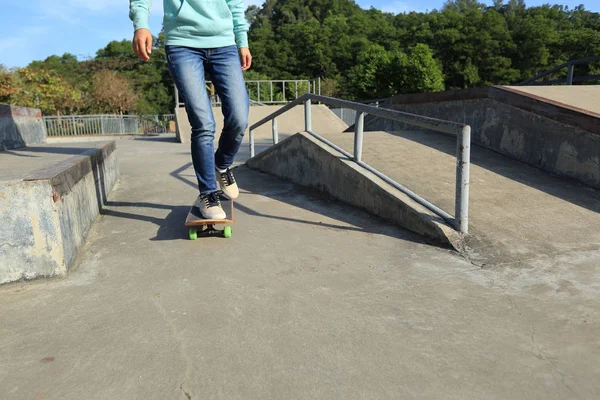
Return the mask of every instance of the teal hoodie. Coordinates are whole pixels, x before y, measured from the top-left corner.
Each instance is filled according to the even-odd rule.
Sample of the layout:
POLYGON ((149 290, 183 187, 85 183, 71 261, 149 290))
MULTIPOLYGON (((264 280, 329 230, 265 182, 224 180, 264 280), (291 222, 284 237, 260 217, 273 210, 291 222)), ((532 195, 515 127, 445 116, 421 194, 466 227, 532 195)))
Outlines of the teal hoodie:
MULTIPOLYGON (((163 0, 164 12, 163 23, 165 34, 165 44, 201 48, 210 48, 223 47, 237 44, 238 48, 248 47, 247 31, 248 27, 245 18, 244 0, 163 0)), ((151 0, 130 0, 129 18, 133 21, 134 30, 143 28, 149 29, 148 23, 151 0)))

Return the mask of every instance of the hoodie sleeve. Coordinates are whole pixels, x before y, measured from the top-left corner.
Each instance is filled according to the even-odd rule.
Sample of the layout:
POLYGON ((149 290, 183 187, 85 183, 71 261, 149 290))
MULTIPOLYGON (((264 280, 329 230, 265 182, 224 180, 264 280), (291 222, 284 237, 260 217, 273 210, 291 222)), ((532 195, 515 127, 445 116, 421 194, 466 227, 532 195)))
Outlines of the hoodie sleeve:
POLYGON ((238 48, 248 48, 248 38, 247 34, 248 30, 248 26, 247 22, 245 18, 245 13, 244 0, 226 0, 229 8, 233 16, 234 31, 236 42, 238 48))
POLYGON ((133 22, 134 27, 134 31, 142 28, 149 29, 149 15, 151 4, 151 0, 129 0, 130 5, 129 10, 129 17, 133 22))

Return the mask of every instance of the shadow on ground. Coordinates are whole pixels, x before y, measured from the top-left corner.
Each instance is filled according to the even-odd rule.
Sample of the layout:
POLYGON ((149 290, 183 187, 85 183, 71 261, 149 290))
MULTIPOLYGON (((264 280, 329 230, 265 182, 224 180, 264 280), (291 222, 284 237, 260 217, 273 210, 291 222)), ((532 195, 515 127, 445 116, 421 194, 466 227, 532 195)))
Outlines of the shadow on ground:
MULTIPOLYGON (((332 199, 318 192, 301 187, 281 180, 275 177, 252 170, 243 165, 235 168, 236 179, 240 188, 240 197, 234 206, 236 211, 261 220, 256 223, 265 223, 269 220, 277 220, 343 231, 356 231, 393 237, 399 239, 423 244, 427 243, 424 239, 408 231, 397 227, 365 212, 332 199), (318 218, 311 220, 289 216, 283 216, 257 211, 251 206, 253 202, 249 196, 263 196, 325 217, 330 222, 321 222, 318 218), (331 222, 331 220, 339 221, 339 224, 331 222)), ((151 241, 176 240, 187 240, 187 228, 183 223, 191 205, 179 206, 141 202, 107 201, 101 213, 108 216, 139 220, 153 223, 158 226, 158 231, 151 241), (148 208, 170 210, 169 214, 163 218, 123 211, 118 208, 148 208)), ((172 177, 196 189, 197 185, 192 179, 193 175, 183 174, 191 168, 192 163, 187 163, 170 173, 172 177)))
MULTIPOLYGON (((323 227, 333 229, 359 231, 375 234, 381 234, 405 240, 421 243, 426 242, 420 237, 360 210, 337 201, 319 192, 295 185, 270 175, 252 170, 243 164, 235 168, 236 180, 240 189, 240 198, 235 203, 235 209, 251 216, 266 219, 281 220, 296 223, 323 227), (243 199, 248 196, 262 196, 300 208, 341 222, 343 225, 319 222, 302 219, 266 214, 255 210, 243 199)), ((197 185, 182 174, 191 167, 192 163, 187 163, 171 173, 173 177, 197 189, 197 185)))
POLYGON ((154 238, 149 239, 152 241, 164 241, 184 239, 187 238, 187 229, 183 224, 189 210, 189 206, 173 206, 161 204, 141 202, 120 202, 108 201, 101 213, 103 215, 122 218, 131 219, 153 223, 159 227, 154 238), (162 209, 170 210, 169 214, 164 218, 155 217, 147 215, 137 214, 118 210, 119 207, 126 207, 162 209))
POLYGON ((179 143, 175 136, 140 136, 142 137, 137 137, 133 140, 140 141, 163 142, 168 142, 179 143))
MULTIPOLYGON (((600 193, 594 189, 566 178, 558 176, 482 147, 476 144, 472 144, 471 151, 471 163, 485 169, 515 181, 531 187, 561 199, 595 212, 600 213, 600 193)), ((386 131, 386 133, 406 139, 429 147, 453 156, 456 156, 456 140, 454 136, 449 136, 435 132, 415 130, 417 131, 386 131)))

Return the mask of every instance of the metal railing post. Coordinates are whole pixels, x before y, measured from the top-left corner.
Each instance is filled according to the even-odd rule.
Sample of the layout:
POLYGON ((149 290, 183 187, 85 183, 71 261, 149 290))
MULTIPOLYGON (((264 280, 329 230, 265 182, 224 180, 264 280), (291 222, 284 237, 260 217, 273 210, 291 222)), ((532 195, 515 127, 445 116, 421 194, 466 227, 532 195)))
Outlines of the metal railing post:
POLYGON ((276 144, 278 143, 278 127, 277 120, 275 117, 272 121, 272 127, 273 143, 276 144))
POLYGON ((358 162, 362 161, 363 136, 364 126, 364 119, 365 113, 359 112, 356 116, 355 126, 354 145, 354 159, 358 162))
POLYGON ((305 102, 305 131, 311 131, 312 129, 312 120, 311 105, 311 101, 312 100, 308 99, 305 102))
POLYGON ((468 234, 468 216, 469 196, 470 174, 470 153, 471 131, 470 126, 465 126, 457 137, 456 170, 456 184, 455 207, 455 228, 460 232, 464 234, 468 234))
POLYGON ((572 85, 573 81, 574 71, 574 64, 570 64, 568 67, 567 80, 567 85, 572 85))
POLYGON ((255 134, 254 130, 250 130, 249 139, 250 152, 250 156, 251 158, 255 156, 255 145, 254 140, 255 134))

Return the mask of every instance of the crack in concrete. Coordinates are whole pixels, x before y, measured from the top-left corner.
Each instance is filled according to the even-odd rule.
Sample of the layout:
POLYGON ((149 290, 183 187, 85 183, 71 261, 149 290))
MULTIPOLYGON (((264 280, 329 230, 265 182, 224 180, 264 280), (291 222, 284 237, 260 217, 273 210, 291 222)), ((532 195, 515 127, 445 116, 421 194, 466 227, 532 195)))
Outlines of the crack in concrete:
POLYGON ((192 400, 192 396, 183 388, 183 382, 180 386, 180 390, 183 392, 187 399, 188 400, 192 400))
POLYGON ((20 246, 19 244, 13 243, 7 241, 7 242, 2 243, 0 244, 0 248, 2 247, 6 247, 17 248, 17 249, 22 247, 22 245, 20 246))
MULTIPOLYGON (((176 339, 178 343, 178 348, 182 358, 185 360, 185 369, 184 376, 186 380, 187 380, 192 369, 192 360, 188 355, 184 340, 180 336, 176 326, 173 321, 167 318, 167 313, 164 307, 160 304, 158 300, 158 296, 154 296, 152 300, 157 310, 171 329, 172 337, 176 339)), ((180 386, 180 388, 184 393, 188 399, 191 400, 191 396, 183 389, 183 382, 180 386)))
POLYGON ((503 293, 519 316, 529 322, 531 330, 530 334, 530 338, 534 349, 533 353, 535 357, 542 360, 547 362, 551 365, 555 372, 560 375, 560 380, 564 387, 575 396, 578 396, 570 386, 566 382, 566 377, 562 371, 559 368, 555 360, 545 354, 543 350, 537 342, 535 338, 536 330, 534 324, 527 319, 521 312, 515 301, 503 290, 503 293))

